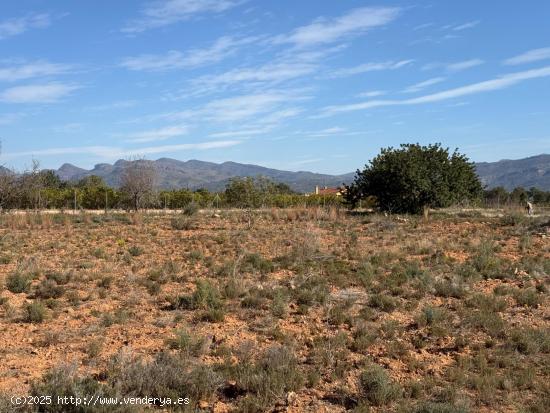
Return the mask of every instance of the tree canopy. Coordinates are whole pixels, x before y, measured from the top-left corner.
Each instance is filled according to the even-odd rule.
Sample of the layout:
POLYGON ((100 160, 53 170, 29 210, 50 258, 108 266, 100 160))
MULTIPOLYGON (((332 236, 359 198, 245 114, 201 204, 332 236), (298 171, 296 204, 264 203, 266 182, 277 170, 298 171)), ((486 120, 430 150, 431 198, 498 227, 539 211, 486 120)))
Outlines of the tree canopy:
POLYGON ((358 170, 354 182, 347 188, 346 201, 355 207, 361 199, 374 195, 380 210, 397 213, 419 213, 430 208, 446 207, 456 203, 478 199, 482 194, 482 186, 476 174, 474 164, 469 161, 467 157, 456 150, 450 154, 448 148, 443 148, 440 143, 423 146, 416 144, 403 144, 397 149, 392 147, 384 148, 362 171, 358 170))

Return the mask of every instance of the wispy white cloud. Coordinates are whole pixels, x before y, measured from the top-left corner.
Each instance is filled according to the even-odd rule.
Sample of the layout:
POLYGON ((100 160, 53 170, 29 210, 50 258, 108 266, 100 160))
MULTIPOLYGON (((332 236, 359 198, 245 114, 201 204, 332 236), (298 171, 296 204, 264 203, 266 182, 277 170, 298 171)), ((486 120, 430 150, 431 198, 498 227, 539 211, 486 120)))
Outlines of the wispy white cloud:
POLYGON ((505 60, 504 63, 506 65, 516 65, 530 63, 550 59, 550 46, 545 48, 541 48, 530 50, 524 53, 505 60))
POLYGON ((482 59, 476 58, 472 58, 474 59, 469 59, 450 63, 436 62, 429 63, 422 66, 421 70, 426 70, 443 69, 448 72, 458 72, 464 70, 481 65, 485 63, 482 59))
POLYGON ((435 77, 412 85, 403 90, 404 93, 414 93, 422 90, 430 86, 443 82, 446 78, 442 77, 435 77))
POLYGON ((48 27, 51 23, 52 19, 49 14, 31 14, 26 16, 17 18, 11 18, 0 21, 0 40, 21 34, 29 30, 48 27))
POLYGON ((128 34, 134 34, 157 28, 168 26, 194 17, 206 13, 221 13, 245 2, 241 0, 159 0, 152 2, 148 2, 146 7, 141 10, 141 17, 127 24, 121 31, 128 34))
POLYGON ((480 24, 481 21, 480 20, 477 20, 468 22, 462 24, 452 27, 452 30, 455 31, 460 31, 472 28, 480 24))
POLYGON ((275 123, 285 118, 296 115, 297 111, 291 108, 285 108, 286 104, 301 98, 291 93, 282 91, 271 91, 271 92, 251 94, 216 100, 209 103, 201 110, 202 114, 206 120, 211 120, 219 122, 234 122, 254 118, 255 123, 275 123))
POLYGON ((225 141, 213 141, 205 142, 155 146, 135 148, 125 148, 110 146, 94 146, 68 147, 41 149, 7 153, 2 155, 7 159, 19 158, 33 156, 47 156, 76 155, 81 154, 94 156, 107 159, 114 159, 128 157, 134 155, 139 155, 143 156, 164 153, 170 153, 195 150, 204 150, 225 148, 237 145, 242 141, 234 140, 227 140, 225 141))
POLYGON ((400 61, 372 62, 359 65, 354 67, 339 69, 332 71, 328 76, 332 78, 344 77, 368 72, 377 71, 395 70, 410 64, 414 61, 412 60, 402 60, 400 61))
POLYGON ((67 96, 72 92, 81 87, 75 84, 71 84, 56 82, 51 82, 51 83, 28 85, 14 87, 6 89, 0 93, 0 101, 8 103, 50 103, 58 101, 67 96))
POLYGON ((357 96, 360 97, 376 97, 381 96, 386 94, 388 92, 381 90, 371 90, 373 91, 368 91, 359 93, 357 96))
POLYGON ((128 142, 137 143, 141 143, 159 141, 166 140, 174 137, 186 135, 189 131, 189 127, 185 125, 176 125, 172 126, 169 126, 153 130, 149 130, 145 131, 127 134, 125 134, 129 138, 125 140, 128 142))
POLYGON ((484 63, 484 61, 480 59, 471 59, 463 61, 462 61, 449 64, 446 68, 448 71, 455 72, 465 70, 474 67, 478 66, 484 63))
POLYGON ((251 129, 233 130, 213 133, 209 135, 209 137, 216 138, 241 137, 246 136, 260 135, 267 133, 272 129, 269 127, 265 127, 260 129, 251 129))
POLYGON ((119 109, 123 109, 135 107, 139 102, 136 100, 120 100, 122 101, 117 101, 100 105, 90 106, 86 108, 86 110, 97 111, 105 111, 119 109))
POLYGON ((422 30, 427 28, 432 27, 436 24, 432 22, 428 22, 428 23, 421 24, 414 27, 413 30, 415 31, 422 30))
POLYGON ((248 89, 263 84, 268 84, 272 86, 285 81, 301 77, 312 73, 317 69, 317 65, 312 63, 307 63, 275 62, 256 67, 240 68, 234 69, 218 75, 207 75, 197 78, 192 82, 197 92, 204 93, 208 93, 212 91, 218 91, 222 88, 232 86, 244 84, 248 89))
POLYGON ((174 50, 169 51, 165 54, 159 55, 144 54, 139 56, 124 58, 120 65, 128 69, 138 71, 164 71, 197 67, 213 63, 218 62, 231 55, 235 54, 239 47, 253 42, 258 39, 257 37, 235 38, 225 36, 218 39, 209 47, 201 49, 197 48, 184 53, 174 50))
POLYGON ((542 68, 519 72, 506 74, 497 78, 460 87, 415 98, 403 100, 376 100, 353 104, 326 107, 324 111, 324 116, 344 112, 355 111, 387 106, 412 105, 437 102, 464 96, 502 89, 509 87, 527 80, 541 78, 550 76, 550 65, 542 68))
POLYGON ((341 127, 336 126, 334 127, 326 128, 321 130, 309 132, 303 134, 311 138, 316 138, 327 137, 337 135, 341 135, 350 133, 346 129, 341 127))
POLYGON ((69 65, 52 63, 45 61, 37 61, 21 64, 0 67, 0 81, 13 82, 37 77, 57 75, 69 72, 73 68, 69 65))
POLYGON ((336 42, 345 39, 362 34, 373 28, 383 26, 389 23, 397 18, 400 12, 400 8, 386 7, 364 7, 355 9, 344 15, 333 19, 319 18, 312 23, 308 25, 297 28, 291 34, 278 36, 273 39, 274 43, 279 44, 289 43, 299 47, 307 47, 336 42))

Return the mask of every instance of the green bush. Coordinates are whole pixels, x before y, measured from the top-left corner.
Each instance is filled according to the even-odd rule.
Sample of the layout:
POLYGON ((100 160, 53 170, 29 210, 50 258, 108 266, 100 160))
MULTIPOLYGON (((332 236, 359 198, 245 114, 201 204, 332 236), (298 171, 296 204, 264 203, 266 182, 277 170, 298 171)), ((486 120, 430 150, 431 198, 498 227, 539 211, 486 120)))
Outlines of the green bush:
POLYGON ((391 312, 395 310, 398 306, 398 300, 388 295, 382 294, 375 294, 371 296, 369 302, 369 306, 373 307, 385 312, 391 312))
POLYGON ((18 293, 27 292, 29 288, 32 279, 28 276, 18 272, 13 272, 7 276, 5 284, 8 290, 13 293, 18 293))
POLYGON ((391 380, 385 369, 377 365, 374 364, 367 367, 360 375, 360 386, 363 396, 372 404, 378 406, 386 405, 400 396, 401 392, 400 387, 391 380))
POLYGON ((46 308, 41 302, 37 301, 33 301, 33 302, 25 304, 24 309, 24 321, 31 323, 41 323, 44 321, 46 313, 46 308))
POLYGON ((190 230, 194 229, 196 225, 196 221, 195 219, 190 217, 190 216, 185 215, 181 214, 183 215, 176 216, 171 219, 171 225, 172 229, 177 230, 190 230))
POLYGON ((128 250, 129 254, 134 257, 136 257, 142 254, 143 253, 143 249, 141 247, 137 246, 131 246, 128 250))
POLYGON ((200 355, 204 346, 205 342, 205 338, 201 337, 194 337, 185 329, 178 329, 176 332, 174 337, 167 340, 167 345, 172 349, 176 349, 182 352, 187 355, 192 356, 196 356, 200 355))

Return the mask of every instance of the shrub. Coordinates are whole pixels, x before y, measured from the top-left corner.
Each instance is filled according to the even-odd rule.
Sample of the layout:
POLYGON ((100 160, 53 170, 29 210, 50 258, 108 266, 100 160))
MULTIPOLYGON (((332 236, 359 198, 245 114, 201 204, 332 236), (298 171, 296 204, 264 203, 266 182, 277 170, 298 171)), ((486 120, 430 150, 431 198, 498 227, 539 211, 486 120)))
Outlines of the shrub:
POLYGON ((64 285, 68 284, 72 277, 72 273, 70 271, 66 271, 64 272, 52 272, 46 273, 46 279, 55 281, 58 285, 64 285))
POLYGON ((498 276, 498 272, 502 270, 502 261, 495 253, 497 248, 494 242, 489 240, 487 240, 480 243, 476 250, 476 254, 470 259, 471 263, 477 272, 486 277, 493 277, 498 276))
POLYGON ((182 213, 183 215, 190 216, 196 215, 199 210, 199 206, 198 203, 194 202, 190 202, 183 208, 182 213))
POLYGON ((232 367, 232 375, 235 379, 239 387, 252 394, 244 399, 241 405, 241 409, 247 406, 248 411, 264 411, 273 406, 276 399, 282 397, 286 392, 298 390, 302 386, 304 379, 298 368, 296 359, 292 351, 288 348, 284 346, 278 346, 267 349, 257 361, 253 362, 247 357, 235 366, 232 367))
POLYGON ((466 289, 462 283, 449 280, 439 280, 434 284, 435 294, 442 297, 463 298, 466 294, 466 289))
POLYGON ((32 279, 28 276, 18 272, 13 272, 7 276, 5 284, 8 290, 13 293, 18 293, 27 292, 29 288, 32 279))
POLYGON ((175 332, 175 337, 171 338, 166 341, 167 345, 172 349, 176 349, 180 351, 189 356, 196 356, 200 355, 203 349, 206 342, 205 338, 201 337, 193 337, 186 329, 180 329, 175 332))
POLYGON ((174 309, 203 310, 201 314, 197 318, 206 321, 216 322, 223 321, 224 317, 223 302, 218 288, 206 280, 197 280, 195 292, 191 295, 180 296, 173 299, 171 304, 174 309))
POLYGON ((33 302, 25 304, 24 309, 24 321, 31 323, 41 323, 44 321, 46 313, 46 308, 41 302, 37 301, 33 301, 33 302))
POLYGON ((132 256, 135 257, 140 255, 143 253, 143 249, 141 247, 137 246, 132 246, 128 249, 128 253, 132 256))
POLYGON ((532 354, 540 352, 545 353, 550 353, 550 330, 546 329, 524 328, 522 329, 515 329, 511 331, 508 341, 508 347, 523 354, 532 354))
POLYGON ((366 326, 359 326, 353 335, 354 341, 352 342, 351 349, 356 352, 364 352, 375 342, 378 337, 378 332, 366 326))
POLYGON ((400 396, 401 390, 399 386, 393 383, 385 369, 377 365, 374 364, 367 367, 360 375, 360 386, 362 394, 368 401, 374 405, 379 406, 385 405, 400 396))
POLYGON ((470 308, 474 308, 481 311, 483 313, 495 313, 504 311, 506 308, 506 301, 503 299, 494 296, 482 294, 476 294, 472 297, 466 301, 466 306, 470 308))
POLYGON ((64 292, 64 288, 58 285, 57 282, 51 279, 46 279, 41 281, 36 290, 35 296, 43 299, 58 298, 62 296, 64 292))
POLYGON ((521 306, 526 306, 535 308, 539 306, 542 302, 542 297, 535 288, 530 288, 523 290, 524 289, 519 290, 514 294, 517 304, 521 306))
POLYGON ((266 274, 273 271, 274 266, 272 262, 264 258, 258 253, 251 253, 245 255, 242 261, 241 266, 242 271, 247 272, 252 272, 256 271, 262 274, 266 274))
POLYGON ((375 294, 371 296, 369 302, 369 306, 373 307, 385 312, 392 312, 398 307, 398 303, 396 299, 390 296, 382 294, 375 294))
MULTIPOLYGON (((91 409, 86 409, 82 406, 78 406, 75 404, 57 404, 58 397, 73 397, 108 396, 107 388, 90 377, 82 377, 78 376, 76 366, 70 366, 64 365, 50 370, 39 380, 32 382, 30 392, 31 396, 51 396, 53 403, 49 405, 40 405, 39 411, 43 412, 58 413, 74 413, 91 412, 91 409)), ((101 412, 113 411, 114 409, 100 408, 93 410, 101 412)))
POLYGON ((172 229, 177 230, 191 230, 195 228, 196 224, 196 223, 195 219, 190 217, 186 215, 181 215, 179 216, 173 217, 171 220, 171 225, 172 229))

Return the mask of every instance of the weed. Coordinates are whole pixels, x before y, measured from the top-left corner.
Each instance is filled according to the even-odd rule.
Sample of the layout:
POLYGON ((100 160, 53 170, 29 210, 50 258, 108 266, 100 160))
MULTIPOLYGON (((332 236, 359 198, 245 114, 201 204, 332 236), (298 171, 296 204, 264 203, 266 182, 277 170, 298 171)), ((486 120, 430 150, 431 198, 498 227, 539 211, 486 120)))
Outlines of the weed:
POLYGON ((142 255, 143 253, 143 248, 142 248, 138 246, 130 246, 132 247, 128 248, 128 252, 132 257, 136 257, 142 255))
POLYGON ((15 293, 20 293, 27 292, 30 286, 31 279, 28 275, 17 272, 13 272, 7 276, 5 283, 6 287, 10 292, 15 293))
POLYGON ((363 371, 360 376, 360 387, 362 395, 365 398, 372 404, 376 406, 386 405, 400 396, 401 391, 400 387, 391 380, 385 369, 376 364, 372 364, 363 371))
POLYGON ((39 284, 34 294, 36 298, 48 299, 53 298, 59 298, 64 294, 64 290, 63 286, 58 285, 57 282, 52 279, 43 279, 39 284))
POLYGON ((386 312, 393 312, 398 306, 398 301, 394 298, 390 296, 382 294, 375 294, 371 296, 369 302, 369 306, 380 310, 386 312))
POLYGON ((206 343, 206 339, 202 337, 194 337, 190 334, 188 330, 184 329, 178 329, 175 333, 174 337, 167 340, 166 342, 168 346, 172 349, 176 349, 188 356, 198 356, 204 351, 204 347, 206 343))
POLYGON ((46 314, 46 307, 39 301, 33 301, 24 305, 24 321, 30 323, 41 323, 44 321, 46 314))

